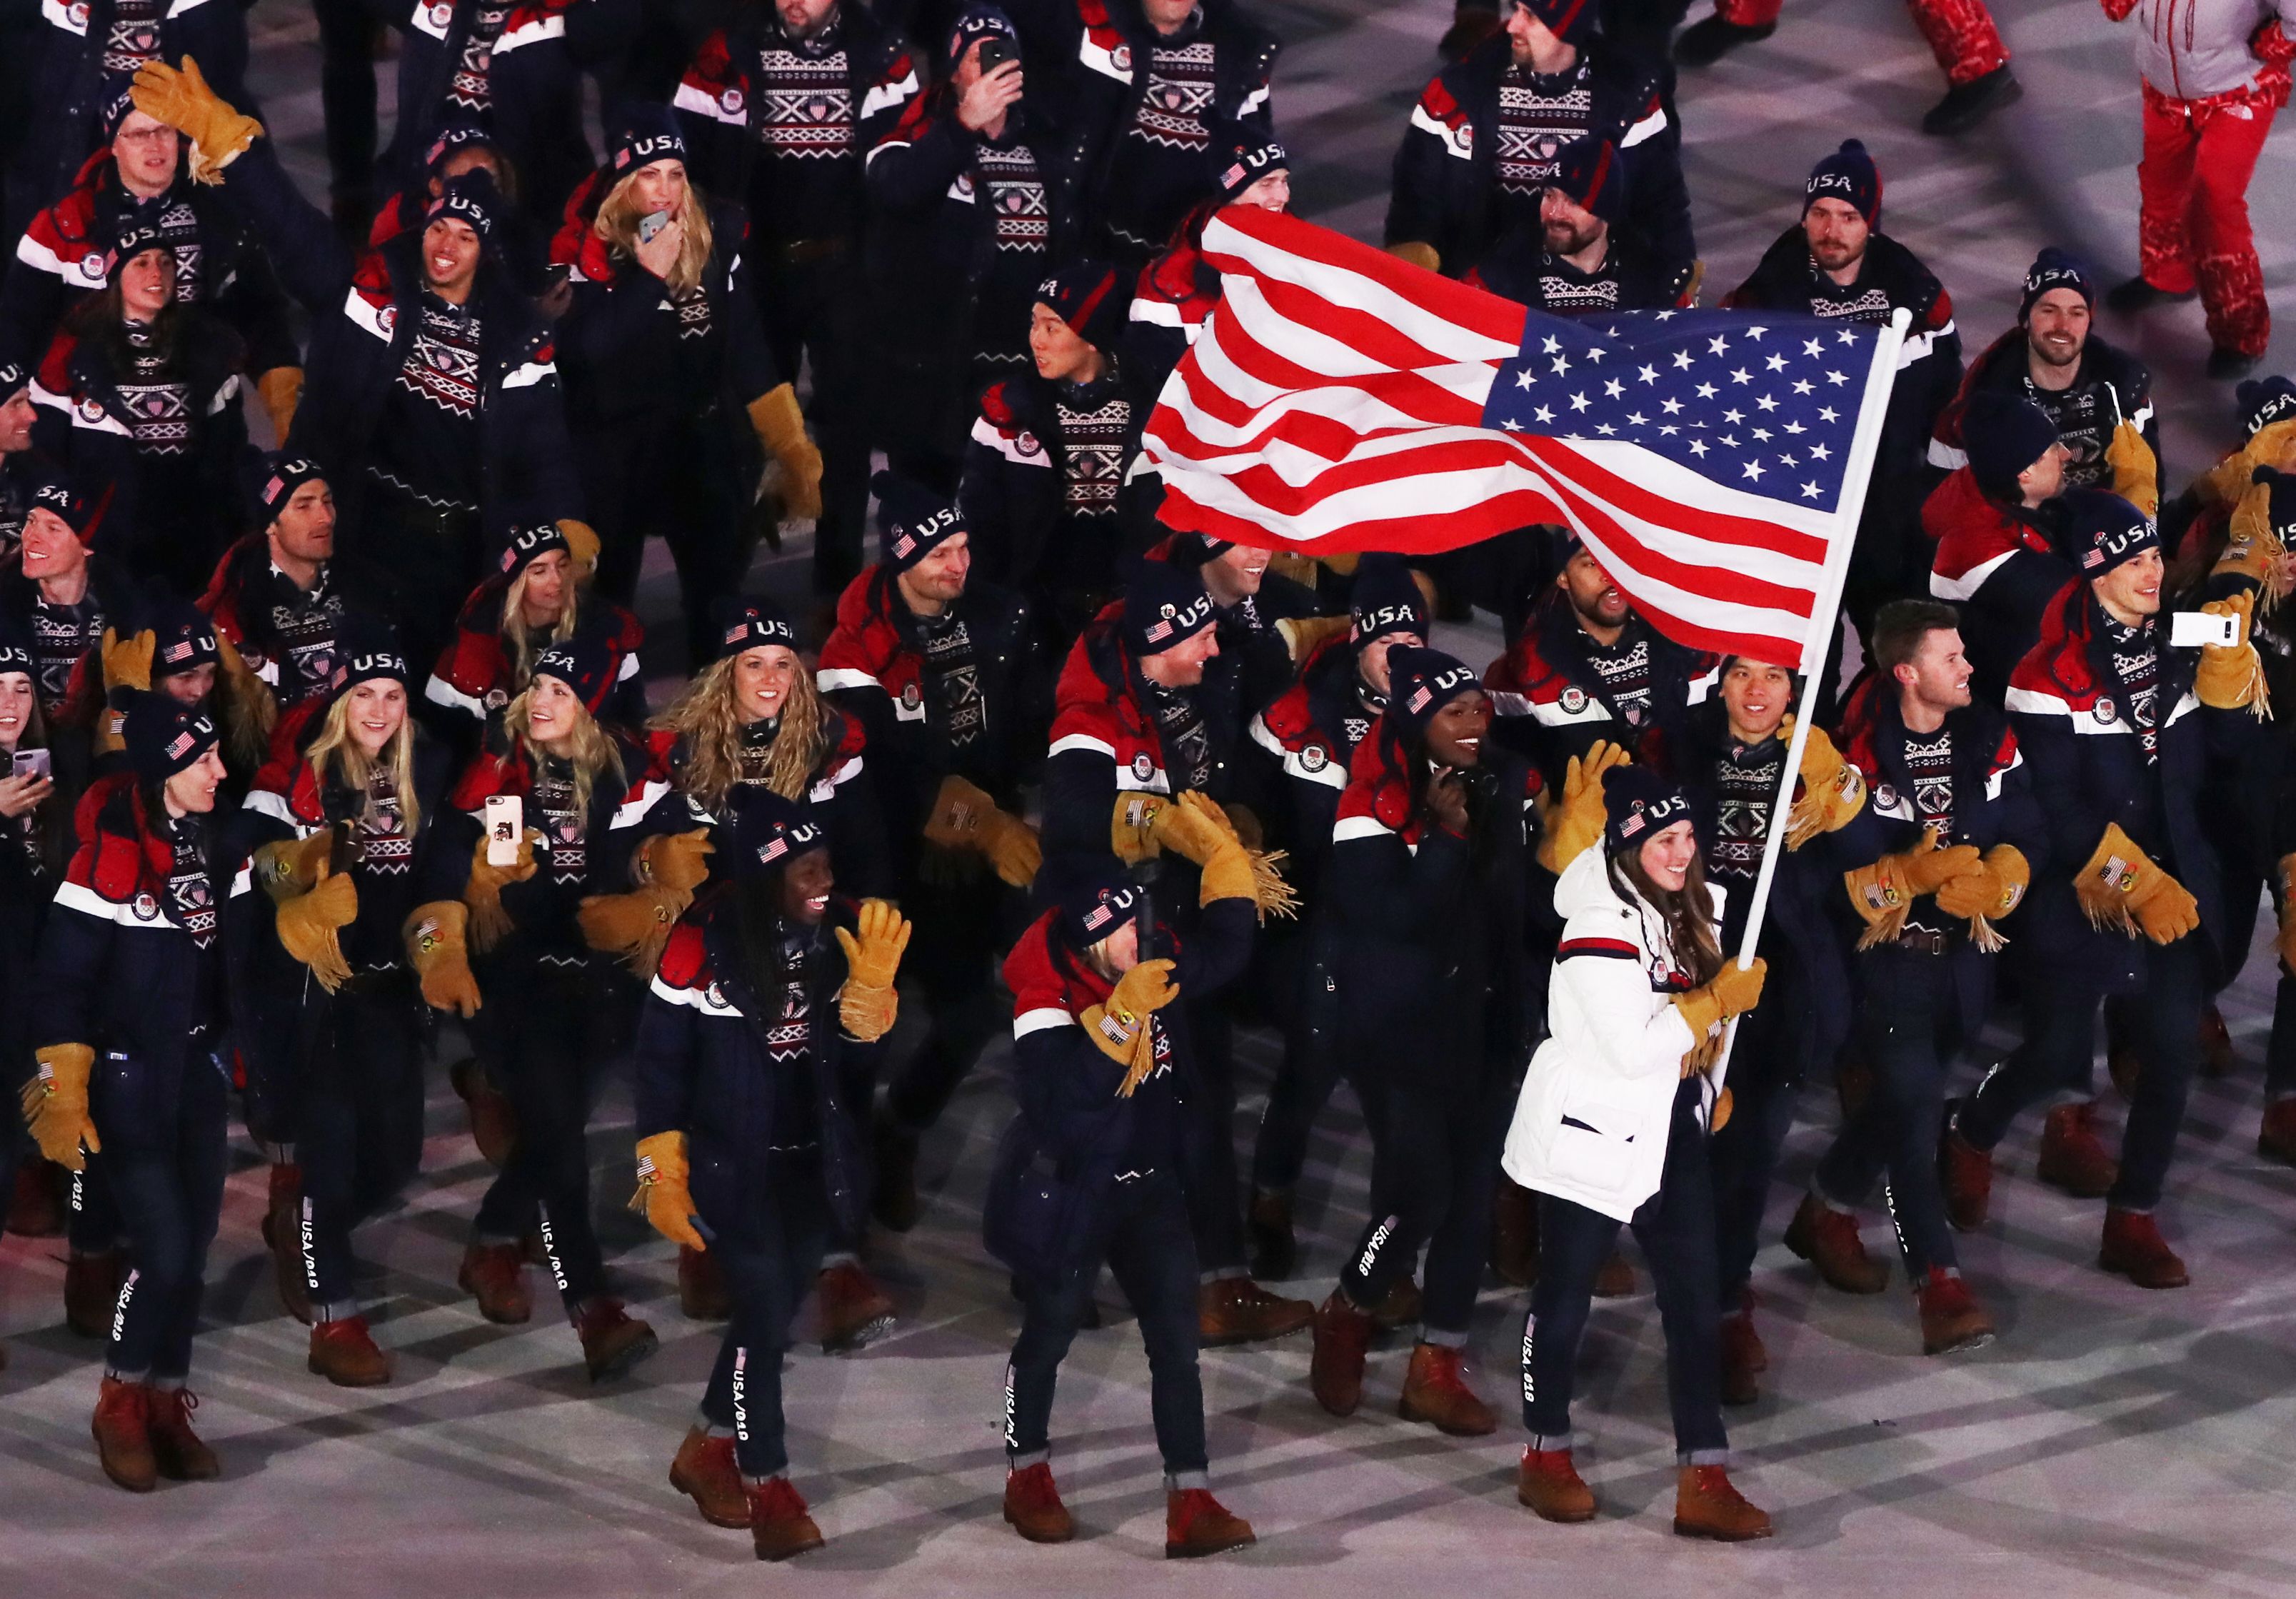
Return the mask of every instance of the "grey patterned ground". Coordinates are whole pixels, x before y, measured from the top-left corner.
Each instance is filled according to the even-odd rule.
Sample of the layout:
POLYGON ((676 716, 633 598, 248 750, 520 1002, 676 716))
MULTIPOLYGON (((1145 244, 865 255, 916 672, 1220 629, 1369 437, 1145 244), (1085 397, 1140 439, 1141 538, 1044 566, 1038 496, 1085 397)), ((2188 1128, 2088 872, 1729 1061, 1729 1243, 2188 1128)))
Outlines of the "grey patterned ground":
MULTIPOLYGON (((787 1379, 797 1474, 832 1542, 791 1570, 757 1570, 743 1537, 701 1524, 663 1478, 717 1341, 676 1313, 669 1251, 618 1209, 629 1180, 627 1101, 618 1092, 596 1121, 600 1210, 618 1279, 666 1343, 634 1380, 594 1396, 545 1306, 525 1331, 486 1324, 452 1283, 485 1173, 439 1081, 423 1176, 403 1210, 361 1236, 401 1380, 364 1395, 328 1389, 302 1372, 303 1332, 277 1310, 257 1234, 262 1174, 247 1154, 229 1192, 195 1380, 226 1477, 132 1501, 101 1480, 86 1432, 96 1353, 61 1327, 57 1251, 48 1241, 0 1241, 0 1319, 12 1363, 0 1381, 0 1594, 679 1595, 775 1588, 841 1594, 1308 1593, 1331 1579, 1359 1591, 1474 1594, 1561 1587, 1585 1597, 1686 1588, 1775 1596, 1866 1590, 2284 1595, 2296 1580, 2286 1488, 2296 1420, 2296 1279, 2287 1269, 2296 1176, 2253 1156, 2270 954, 2262 951, 2226 1004, 2243 1068, 2198 1091, 2166 1217, 2195 1275, 2192 1290, 2147 1296, 2091 1266, 2097 1210, 2032 1184, 2030 1128, 2008 1143, 1995 1225, 1966 1246, 1968 1272, 2003 1326, 1991 1349, 1947 1365, 1922 1358, 1903 1292, 1856 1301, 1825 1291, 1775 1245, 1759 1266, 1773 1392, 1733 1422, 1744 1485, 1780 1519, 1776 1542, 1734 1551, 1680 1544, 1666 1532, 1671 1472, 1655 1315, 1647 1294, 1599 1308, 1588 1342, 1580 1424, 1603 1519, 1577 1529, 1538 1524, 1512 1501, 1517 1431, 1462 1444, 1392 1417, 1403 1351, 1376 1355, 1365 1413, 1334 1425, 1306 1395, 1307 1340, 1203 1359, 1218 1484, 1263 1537, 1258 1549, 1194 1568, 1158 1567, 1160 1505, 1139 1348, 1112 1297, 1111 1329, 1078 1338, 1056 1415, 1058 1469, 1085 1534, 1065 1549, 1024 1547, 999 1522, 998 1390, 1013 1309, 976 1234, 982 1168, 1008 1106, 996 1051, 926 1148, 926 1221, 876 1258, 903 1316, 895 1338, 852 1359, 799 1352, 787 1379)), ((1888 178, 1888 222, 1946 277, 1973 343, 2007 322, 2023 262, 2045 238, 2078 244, 2116 276, 2132 266, 2136 100, 2125 50, 2087 0, 2005 7, 2005 23, 2031 94, 1983 135, 1941 147, 1910 130, 1937 87, 1924 49, 1890 0, 1798 1, 1770 44, 1684 85, 1692 177, 1712 283, 1726 287, 1792 213, 1808 161, 1854 131, 1876 148, 1888 178)), ((1442 1, 1289 0, 1271 12, 1291 42, 1278 102, 1308 208, 1340 226, 1375 234, 1392 145, 1446 18, 1442 1)), ((1302 1205, 1310 1275, 1294 1291, 1319 1296, 1359 1219, 1367 1158, 1344 1095, 1320 1135, 1302 1205)), ((2169 390, 2169 457, 2179 477, 2222 445, 2224 402, 2200 382, 2198 310, 2181 308, 2128 329, 2169 390)), ((316 173, 317 95, 313 25, 270 0, 256 12, 258 86, 304 175, 316 173)), ((2273 146, 2255 184, 2268 278, 2285 313, 2295 242, 2290 148, 2273 146)), ((1474 1351, 1487 1393, 1507 1396, 1521 1296, 1491 1291, 1478 1318, 1474 1351)), ((1832 1106, 1813 1092, 1772 1215, 1776 1228, 1824 1137, 1832 1106)), ((1265 1041, 1248 1040, 1247 1131, 1265 1084, 1265 1041)), ((758 578, 793 579, 797 545, 758 578)))

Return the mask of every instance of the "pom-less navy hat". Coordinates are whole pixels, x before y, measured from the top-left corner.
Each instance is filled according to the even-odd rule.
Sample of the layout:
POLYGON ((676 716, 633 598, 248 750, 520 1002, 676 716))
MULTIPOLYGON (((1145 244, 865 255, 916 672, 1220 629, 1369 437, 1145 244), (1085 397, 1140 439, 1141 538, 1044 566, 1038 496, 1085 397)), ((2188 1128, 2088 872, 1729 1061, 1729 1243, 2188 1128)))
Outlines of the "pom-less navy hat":
POLYGON ((1138 919, 1147 901, 1144 889, 1123 873, 1113 859, 1078 872, 1061 897, 1059 925, 1070 947, 1080 951, 1105 939, 1138 919))
POLYGON ((1214 605, 1198 570, 1162 562, 1144 561, 1138 564, 1128 586, 1121 615, 1124 640, 1136 657, 1161 653, 1197 634, 1214 621, 1214 605))
POLYGON ((155 785, 192 767, 220 742, 215 723, 204 713, 164 695, 144 691, 130 691, 120 732, 130 764, 140 778, 155 785))
POLYGON ((897 572, 906 571, 919 563, 948 538, 971 532, 961 509, 931 491, 889 472, 877 473, 872 485, 877 494, 883 562, 897 572))
POLYGON ((1387 718, 1408 736, 1418 737, 1446 704, 1480 686, 1473 669, 1445 652, 1423 647, 1398 646, 1390 652, 1388 661, 1390 685, 1387 718))
POLYGON ((774 645, 797 650, 797 636, 785 613, 771 600, 757 596, 745 596, 718 602, 713 611, 718 635, 717 659, 728 659, 754 648, 774 645))
POLYGON ((1603 776, 1603 791, 1606 816, 1604 844, 1606 855, 1613 857, 1637 849, 1656 833, 1678 822, 1694 821, 1689 800, 1681 790, 1666 782, 1646 767, 1630 764, 1611 767, 1603 776))
POLYGON ((2128 500, 2103 489, 2082 488, 2068 491, 2051 503, 2057 507, 2063 544, 2083 579, 2095 579, 2149 550, 2158 550, 2161 545, 2155 522, 2128 500))
POLYGON ((2015 502, 2021 498, 2017 479, 2058 442, 2058 428, 2049 414, 2026 398, 1981 389, 1972 395, 1964 414, 1961 431, 1971 472, 1982 492, 1997 501, 2015 502))
POLYGON ((751 880, 784 870, 792 860, 811 850, 827 846, 824 826, 792 802, 767 790, 748 794, 738 808, 734 831, 736 878, 751 880))
POLYGON ((666 105, 641 103, 627 107, 610 139, 607 168, 616 180, 656 161, 673 159, 684 163, 688 158, 685 144, 672 111, 666 105))

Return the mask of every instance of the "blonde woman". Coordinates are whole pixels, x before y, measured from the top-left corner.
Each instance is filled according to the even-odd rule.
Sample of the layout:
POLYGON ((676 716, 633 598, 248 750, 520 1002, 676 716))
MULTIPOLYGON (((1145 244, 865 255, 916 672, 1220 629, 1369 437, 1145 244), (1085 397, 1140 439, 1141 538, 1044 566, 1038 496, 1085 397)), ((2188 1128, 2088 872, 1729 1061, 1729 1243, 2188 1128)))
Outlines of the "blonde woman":
POLYGON ((427 724, 459 752, 474 753, 512 699, 526 691, 539 653, 579 636, 599 641, 608 653, 609 694, 600 711, 608 719, 635 728, 646 715, 639 654, 644 629, 628 610, 586 592, 598 554, 594 536, 582 524, 537 523, 515 528, 504 542, 488 576, 465 601, 453 641, 444 650, 422 693, 435 711, 427 724))
POLYGON ((611 654, 598 639, 579 636, 541 652, 525 689, 504 711, 504 751, 482 755, 464 770, 447 809, 446 854, 467 864, 462 898, 470 912, 469 938, 487 1003, 468 1029, 488 1078, 506 1097, 518 1130, 501 1170, 480 1203, 459 1276, 488 1321, 521 1324, 532 1315, 521 1240, 537 1231, 593 1382, 625 1374, 658 1346, 653 1331, 606 1291, 602 1257, 591 1220, 586 1124, 603 1068, 629 1042, 638 988, 619 964, 588 947, 579 920, 580 901, 602 885, 595 846, 625 804, 640 808, 663 785, 649 778, 646 756, 629 736, 602 725, 594 713, 612 688, 611 654), (489 853, 488 804, 510 797, 518 800, 522 819, 515 861, 498 865, 489 853))
POLYGON ((668 540, 678 570, 693 665, 712 659, 706 624, 713 599, 735 591, 746 565, 745 522, 759 448, 781 471, 781 496, 794 517, 819 515, 821 455, 807 437, 792 388, 773 362, 751 297, 734 282, 744 228, 738 212, 718 210, 687 179, 685 144, 667 107, 635 106, 613 133, 605 162, 575 196, 552 251, 553 265, 568 272, 570 306, 558 325, 557 357, 585 497, 603 545, 599 589, 619 603, 631 603, 645 539, 657 531, 668 540))
POLYGON ((480 999, 464 955, 463 863, 436 843, 448 772, 443 751, 419 733, 409 715, 406 664, 390 632, 355 617, 346 621, 340 679, 333 694, 308 701, 282 722, 244 805, 251 849, 233 883, 226 917, 234 1023, 247 1061, 251 1126, 274 1160, 270 1232, 283 1299, 312 1328, 308 1368, 340 1386, 388 1382, 391 1365, 373 1341, 355 1292, 349 1233, 398 1193, 418 1167, 422 1132, 422 1004, 474 1014, 480 999))
MULTIPOLYGON (((649 754, 668 785, 662 797, 614 835, 619 866, 606 875, 633 886, 626 893, 594 898, 583 907, 584 928, 594 947, 618 949, 650 980, 669 927, 701 892, 731 870, 733 833, 740 816, 766 795, 790 803, 824 834, 840 891, 859 897, 885 892, 887 846, 865 767, 861 727, 822 701, 787 618, 767 599, 745 598, 719 605, 711 630, 721 653, 653 725, 649 754)), ((824 1346, 855 1348, 890 1326, 893 1307, 862 1269, 851 1249, 857 1239, 834 1239, 821 1281, 824 1346)), ((688 1249, 680 1253, 681 1297, 690 1316, 724 1315, 724 1294, 709 1256, 688 1249)), ((848 1103, 866 1108, 874 1082, 849 1084, 848 1103)))

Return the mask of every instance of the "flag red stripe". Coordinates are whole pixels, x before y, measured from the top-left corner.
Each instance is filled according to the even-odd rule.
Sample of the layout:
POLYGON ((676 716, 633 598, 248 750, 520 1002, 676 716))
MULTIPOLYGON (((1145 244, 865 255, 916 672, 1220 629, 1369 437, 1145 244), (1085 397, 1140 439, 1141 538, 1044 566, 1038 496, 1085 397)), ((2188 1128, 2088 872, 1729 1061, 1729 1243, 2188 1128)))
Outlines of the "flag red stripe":
MULTIPOLYGON (((1220 214, 1218 224, 1246 234, 1260 244, 1322 266, 1361 275, 1403 299, 1477 335, 1513 348, 1520 345, 1528 315, 1525 308, 1488 291, 1424 272, 1373 246, 1275 214, 1235 207, 1220 214)), ((1263 283, 1267 279, 1241 255, 1218 248, 1216 228, 1205 243, 1205 258, 1224 272, 1242 272, 1263 283)))

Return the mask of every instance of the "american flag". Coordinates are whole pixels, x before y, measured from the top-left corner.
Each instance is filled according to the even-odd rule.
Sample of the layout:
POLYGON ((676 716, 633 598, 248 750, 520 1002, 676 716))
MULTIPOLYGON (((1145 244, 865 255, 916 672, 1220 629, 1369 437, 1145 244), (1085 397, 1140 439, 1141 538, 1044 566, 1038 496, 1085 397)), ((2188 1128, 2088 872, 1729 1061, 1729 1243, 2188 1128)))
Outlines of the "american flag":
POLYGON ((1233 208, 1206 226, 1202 252, 1224 274, 1222 303, 1166 387, 1144 433, 1144 447, 1167 486, 1161 520, 1179 529, 1316 551, 1440 552, 1533 523, 1571 526, 1646 619, 1683 644, 1813 667, 1831 639, 1832 608, 1894 369, 1899 333, 1888 326, 1724 311, 1636 312, 1565 321, 1428 273, 1314 225, 1251 208, 1233 208))

